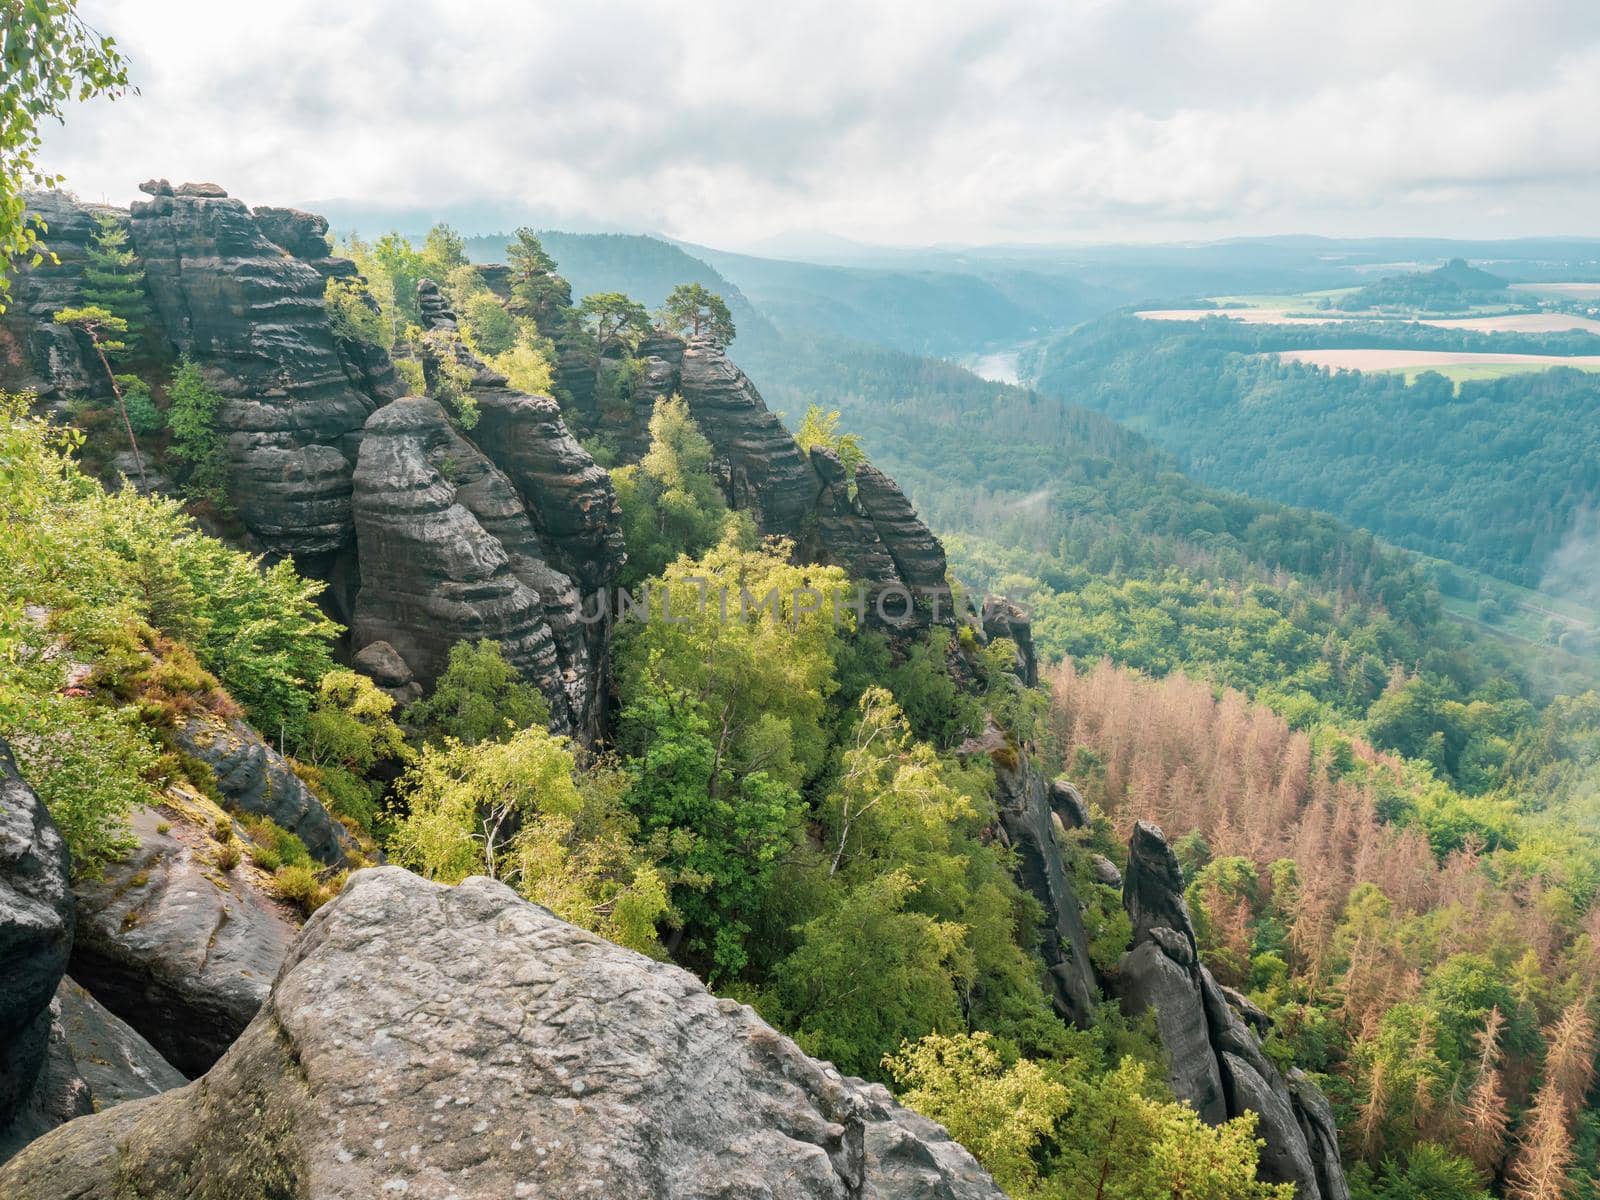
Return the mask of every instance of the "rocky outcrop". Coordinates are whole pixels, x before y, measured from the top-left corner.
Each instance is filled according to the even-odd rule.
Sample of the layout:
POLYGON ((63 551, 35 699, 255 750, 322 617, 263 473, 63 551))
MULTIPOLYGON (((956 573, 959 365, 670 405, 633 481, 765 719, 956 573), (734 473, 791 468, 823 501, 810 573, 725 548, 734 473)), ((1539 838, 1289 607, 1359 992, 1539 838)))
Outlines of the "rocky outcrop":
POLYGON ((289 913, 249 884, 243 866, 226 875, 215 866, 206 830, 162 809, 136 811, 130 824, 138 846, 126 860, 108 866, 102 878, 76 885, 77 922, 70 974, 110 1010, 144 1036, 177 1069, 193 1077, 208 1069, 250 1022, 264 998, 296 932, 289 913))
POLYGON ((102 366, 84 348, 74 331, 51 322, 55 311, 83 304, 83 275, 87 250, 96 227, 96 215, 104 212, 125 216, 107 207, 80 204, 61 192, 28 193, 27 206, 45 225, 39 239, 55 258, 34 269, 15 269, 6 310, 0 317, 0 387, 14 392, 31 391, 51 407, 62 408, 70 397, 88 397, 110 400, 110 390, 102 366))
POLYGON ((34 1106, 38 1092, 51 1090, 45 1075, 51 1052, 52 998, 67 966, 72 944, 74 914, 67 847, 38 797, 19 775, 8 746, 0 740, 0 1131, 6 1130, 27 1109, 34 1106))
POLYGON ((1045 915, 1038 949, 1046 965, 1048 990, 1055 1012, 1082 1029, 1091 1026, 1100 997, 1089 951, 1089 941, 1079 902, 1068 875, 1063 847, 1058 839, 1049 797, 1051 789, 1032 762, 1008 744, 993 752, 999 820, 1006 841, 1016 854, 1016 875, 1019 885, 1038 901, 1045 915))
POLYGON ((101 1007, 65 974, 73 942, 75 907, 66 846, 39 799, 18 774, 8 747, 0 740, 0 1163, 37 1137, 67 1121, 137 1096, 150 1095, 187 1082, 142 1039, 101 1007))
POLYGON ((691 975, 583 932, 486 879, 443 888, 394 867, 352 875, 342 895, 312 917, 255 1021, 204 1081, 75 1122, 32 1144, 0 1172, 0 1193, 16 1200, 110 1200, 122 1179, 138 1178, 143 1197, 254 1200, 283 1196, 399 1196, 493 1200, 515 1197, 775 1197, 1001 1199, 991 1179, 941 1128, 898 1107, 881 1087, 865 1085, 807 1057, 744 1006, 714 997, 691 975))
POLYGON ((189 1081, 159 1054, 147 1040, 94 999, 88 991, 70 978, 64 978, 56 991, 57 1023, 78 1074, 87 1086, 95 1111, 183 1086, 189 1081))
MULTIPOLYGON (((642 454, 648 439, 643 432, 656 399, 681 394, 697 425, 716 451, 712 468, 730 507, 750 513, 762 534, 791 538, 801 559, 841 565, 868 592, 867 619, 898 629, 922 628, 934 618, 930 593, 947 587, 947 566, 943 547, 917 515, 894 481, 867 462, 849 479, 838 455, 823 447, 804 453, 749 379, 714 341, 657 335, 643 341, 636 352, 641 374, 634 388, 632 418, 603 426, 630 458, 642 454)), ((943 598, 943 619, 951 617, 950 600, 943 598)))
POLYGON ((550 564, 521 499, 508 478, 453 428, 438 402, 414 396, 388 405, 370 419, 355 476, 355 511, 362 576, 353 629, 357 645, 387 641, 420 680, 431 682, 444 670, 451 647, 458 641, 488 638, 499 643, 507 660, 545 693, 556 729, 583 729, 597 705, 577 586, 550 564))
POLYGON ((268 818, 299 837, 313 857, 326 864, 344 865, 355 842, 344 826, 332 816, 281 756, 242 720, 217 718, 208 714, 189 718, 175 733, 179 747, 207 764, 216 776, 218 790, 229 808, 268 818))
POLYGON ((356 506, 362 577, 354 626, 357 646, 386 641, 419 683, 430 683, 443 669, 451 645, 462 639, 493 638, 525 677, 540 687, 551 707, 553 727, 589 737, 599 734, 607 657, 606 622, 582 618, 608 609, 600 594, 614 582, 625 560, 620 509, 609 476, 570 434, 553 399, 518 392, 457 339, 455 317, 434 283, 424 279, 418 289, 419 306, 432 340, 423 359, 428 375, 437 379, 445 355, 468 372, 477 421, 466 435, 457 430, 435 401, 411 398, 374 415, 358 465, 356 506))
POLYGON ((322 302, 325 277, 345 270, 330 261, 322 219, 281 209, 251 210, 213 184, 173 186, 153 180, 141 186, 152 198, 132 205, 130 229, 162 327, 174 348, 193 357, 226 401, 220 419, 228 437, 233 499, 243 522, 265 550, 297 556, 312 570, 318 557, 348 548, 353 539, 350 494, 353 465, 366 416, 393 393, 392 376, 377 355, 364 354, 360 364, 347 360, 322 302))
POLYGON ((1016 647, 1015 672, 1020 680, 1029 687, 1037 686, 1039 680, 1037 658, 1031 631, 1031 619, 1021 606, 1004 597, 990 595, 984 597, 981 610, 982 629, 987 640, 1009 639, 1016 647))
POLYGON ((1123 879, 1124 901, 1134 928, 1133 946, 1119 964, 1117 975, 1122 1006, 1132 1016, 1152 1009, 1169 1064, 1169 1082, 1177 1098, 1192 1105, 1204 1120, 1216 1124, 1250 1110, 1258 1114, 1257 1134, 1263 1141, 1259 1171, 1266 1181, 1294 1183, 1297 1200, 1348 1200, 1349 1192, 1340 1164, 1337 1137, 1328 1103, 1308 1077, 1296 1071, 1287 1080, 1263 1052, 1259 1038, 1245 1020, 1259 1024, 1266 1016, 1252 1005, 1236 1007, 1198 958, 1196 939, 1184 898, 1181 869, 1160 828, 1140 821, 1133 832, 1123 879))

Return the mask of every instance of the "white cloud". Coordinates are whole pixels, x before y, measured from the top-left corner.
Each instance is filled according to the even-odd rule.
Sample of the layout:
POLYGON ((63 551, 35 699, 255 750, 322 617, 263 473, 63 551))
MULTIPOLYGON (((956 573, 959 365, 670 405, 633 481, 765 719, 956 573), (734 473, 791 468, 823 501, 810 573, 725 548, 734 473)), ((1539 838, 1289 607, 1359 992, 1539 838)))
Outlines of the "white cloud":
POLYGON ((143 95, 79 110, 45 141, 50 161, 85 195, 124 201, 145 176, 213 180, 255 203, 342 197, 400 207, 477 206, 562 224, 654 229, 724 246, 787 229, 822 229, 859 238, 909 242, 1214 236, 1258 232, 1481 234, 1590 233, 1600 164, 1600 5, 1512 0, 1315 3, 1233 0, 793 3, 518 2, 386 4, 289 0, 268 6, 165 0, 86 0, 85 14, 127 48, 143 95))

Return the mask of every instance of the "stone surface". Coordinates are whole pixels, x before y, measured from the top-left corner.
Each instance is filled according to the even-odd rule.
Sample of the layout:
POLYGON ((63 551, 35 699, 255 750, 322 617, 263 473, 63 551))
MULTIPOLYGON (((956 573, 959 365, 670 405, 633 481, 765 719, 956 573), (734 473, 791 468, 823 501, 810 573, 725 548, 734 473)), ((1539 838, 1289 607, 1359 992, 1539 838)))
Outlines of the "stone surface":
POLYGON ((136 1178, 146 1200, 265 1200, 269 1197, 362 1198, 396 1195, 416 1200, 599 1197, 937 1198, 999 1200, 1002 1194, 972 1159, 937 1126, 896 1107, 882 1088, 850 1080, 806 1056, 742 1005, 714 997, 692 976, 567 925, 498 884, 478 878, 448 889, 393 867, 354 874, 341 896, 309 921, 260 1015, 218 1065, 197 1084, 74 1122, 33 1143, 0 1172, 0 1193, 12 1200, 109 1200, 126 1178, 136 1178))
POLYGON ((60 984, 56 993, 57 1021, 80 1076, 88 1087, 96 1111, 186 1085, 188 1080, 165 1060, 145 1038, 95 1000, 82 986, 67 976, 60 984))
POLYGON ((1133 947, 1118 964, 1117 979, 1122 1006, 1132 1016, 1152 1009, 1169 1065, 1169 1082, 1177 1098, 1192 1105, 1205 1121, 1215 1124, 1252 1110, 1258 1117, 1256 1135, 1264 1142, 1258 1164, 1263 1180, 1294 1183, 1297 1200, 1349 1200, 1348 1187, 1338 1160, 1337 1135, 1326 1099, 1302 1072, 1287 1080, 1265 1054, 1256 1030, 1267 1022, 1266 1015, 1247 1001, 1238 1004, 1200 962, 1194 933, 1184 898, 1182 871, 1158 826, 1138 821, 1130 839, 1128 867, 1124 875, 1124 901, 1134 927, 1133 947))
POLYGON ((1047 987, 1056 1012, 1081 1028, 1089 1028, 1100 1000, 1079 900, 1072 886, 1048 801, 1049 787, 1026 756, 1020 756, 1010 745, 990 754, 995 768, 997 802, 1000 821, 1008 842, 1016 853, 1017 882, 1040 902, 1045 914, 1039 949, 1048 970, 1047 987))
MULTIPOLYGON (((869 463, 860 466, 851 482, 834 452, 819 448, 805 454, 725 350, 709 340, 657 335, 643 340, 636 353, 642 374, 634 390, 632 415, 619 422, 608 418, 603 427, 627 459, 639 458, 648 444, 646 425, 655 400, 679 393, 716 453, 711 467, 730 507, 749 512, 763 534, 791 538, 801 559, 842 565, 869 592, 868 620, 878 619, 877 596, 885 595, 884 613, 898 619, 906 606, 896 589, 904 589, 918 603, 909 618, 879 622, 901 630, 923 629, 933 617, 927 590, 945 588, 947 567, 943 547, 916 514, 899 486, 869 463)), ((941 620, 949 620, 951 604, 945 597, 941 620)))
POLYGON ((63 1124, 93 1111, 93 1096, 75 1061, 60 1019, 60 1005, 52 1001, 45 1010, 44 1032, 44 1052, 26 1091, 21 1097, 10 1120, 0 1127, 0 1164, 37 1138, 63 1124))
POLYGON ((402 688, 413 681, 414 673, 403 657, 388 642, 380 640, 366 645, 353 656, 352 664, 355 669, 367 675, 383 688, 402 688))
POLYGON ((191 717, 175 732, 178 746, 206 763, 216 775, 218 790, 230 809, 266 817, 300 837, 313 857, 326 864, 344 865, 355 845, 351 836, 293 771, 286 760, 247 724, 237 719, 224 720, 208 714, 191 717))
POLYGON ((207 1070, 243 1030, 259 1008, 296 932, 288 912, 250 885, 247 865, 225 875, 211 863, 207 831, 164 809, 144 809, 131 818, 137 847, 127 860, 109 866, 102 879, 76 884, 77 920, 70 973, 104 1005, 138 1031, 177 1069, 192 1077, 207 1070))
POLYGON ((1051 783, 1049 797, 1050 806, 1068 830, 1088 829, 1091 824, 1088 808, 1076 786, 1064 778, 1058 778, 1051 783))
POLYGON ((233 481, 231 490, 241 520, 265 549, 308 559, 348 548, 354 537, 350 506, 351 471, 367 413, 389 396, 361 389, 368 374, 345 359, 323 303, 324 272, 297 254, 327 247, 313 247, 310 235, 319 220, 271 208, 261 217, 213 184, 183 185, 169 191, 157 185, 150 199, 131 208, 132 245, 142 261, 160 322, 175 348, 192 356, 226 401, 219 419, 227 434, 233 481), (273 233, 291 243, 286 247, 272 240, 273 233))
POLYGON ((0 1131, 10 1125, 33 1094, 50 1049, 50 1003, 70 957, 75 905, 69 885, 68 849, 41 802, 17 771, 9 747, 0 739, 0 1131))
POLYGON ((511 482, 453 428, 438 402, 411 396, 380 409, 369 421, 355 477, 355 511, 362 576, 352 629, 356 644, 385 640, 405 659, 421 682, 432 683, 445 668, 450 648, 460 640, 493 639, 523 676, 538 685, 551 705, 553 725, 567 731, 576 724, 570 683, 581 691, 589 677, 587 662, 562 662, 553 623, 563 628, 568 656, 582 652, 578 591, 573 581, 550 566, 532 524, 511 482))
POLYGON ((1021 606, 1002 596, 986 595, 982 601, 981 620, 985 637, 990 641, 1002 638, 1010 639, 1017 648, 1015 670, 1019 678, 1030 687, 1038 685, 1038 666, 1031 628, 1031 618, 1021 606))

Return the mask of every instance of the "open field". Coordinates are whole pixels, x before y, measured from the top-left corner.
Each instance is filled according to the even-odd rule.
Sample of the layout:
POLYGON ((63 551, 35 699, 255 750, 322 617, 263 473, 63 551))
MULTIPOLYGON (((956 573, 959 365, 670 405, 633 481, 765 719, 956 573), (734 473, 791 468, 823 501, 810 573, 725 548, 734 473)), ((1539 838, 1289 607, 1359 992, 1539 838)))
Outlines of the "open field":
POLYGON ((1334 310, 1314 316, 1289 308, 1252 307, 1237 309, 1175 309, 1139 311, 1134 315, 1142 319, 1169 321, 1196 321, 1211 317, 1221 317, 1247 324, 1312 325, 1353 321, 1381 321, 1393 324, 1421 324, 1489 333, 1498 332, 1516 332, 1533 333, 1579 331, 1600 334, 1600 319, 1561 313, 1507 313, 1459 318, 1403 318, 1364 313, 1350 313, 1334 310))
POLYGON ((1518 332, 1535 333, 1581 331, 1600 334, 1600 320, 1561 313, 1546 313, 1542 312, 1453 319, 1423 319, 1420 323, 1441 327, 1487 332, 1518 332))
POLYGON ((1140 319, 1170 321, 1199 321, 1213 316, 1250 324, 1317 325, 1351 319, 1347 314, 1331 312, 1324 316, 1292 315, 1289 309, 1246 308, 1242 309, 1179 309, 1138 311, 1134 315, 1140 319))
POLYGON ((1510 285, 1511 289, 1537 296, 1571 300, 1589 300, 1600 299, 1600 282, 1557 282, 1555 283, 1514 283, 1510 285))
POLYGON ((1434 371, 1456 381, 1496 378, 1506 375, 1563 366, 1589 371, 1600 371, 1600 355, 1572 356, 1390 349, 1309 349, 1277 352, 1277 357, 1284 361, 1299 362, 1335 370, 1406 372, 1408 379, 1426 371, 1434 371))

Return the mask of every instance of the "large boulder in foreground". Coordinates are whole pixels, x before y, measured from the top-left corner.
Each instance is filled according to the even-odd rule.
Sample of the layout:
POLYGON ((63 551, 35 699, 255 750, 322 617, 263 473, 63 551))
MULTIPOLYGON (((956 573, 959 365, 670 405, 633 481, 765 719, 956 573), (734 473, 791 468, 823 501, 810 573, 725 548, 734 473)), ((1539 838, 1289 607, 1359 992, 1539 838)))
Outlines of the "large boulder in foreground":
POLYGON ((0 1172, 0 1193, 12 1200, 111 1200, 125 1180, 138 1179, 141 1197, 246 1200, 282 1197, 499 1200, 540 1197, 912 1197, 999 1200, 1003 1195, 971 1157, 936 1125, 897 1107, 881 1087, 865 1085, 807 1057, 744 1006, 714 997, 691 975, 582 932, 488 879, 445 888, 394 867, 353 874, 342 894, 309 921, 257 1018, 209 1075, 188 1087, 70 1123, 32 1144, 0 1172))

